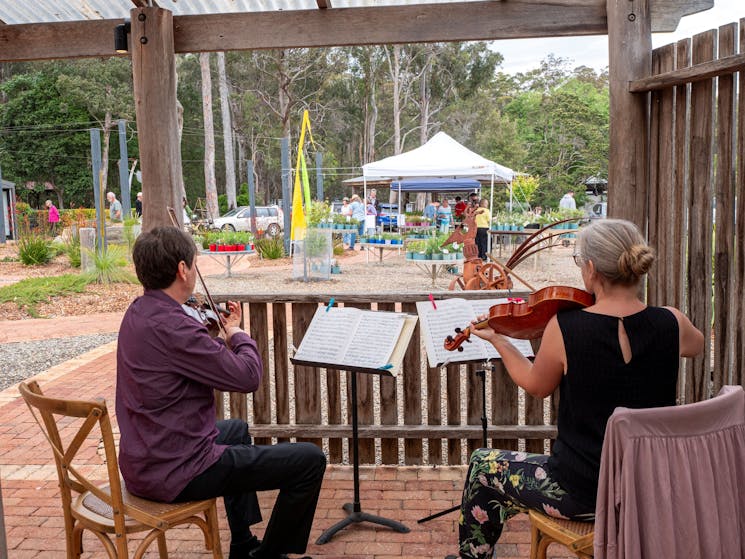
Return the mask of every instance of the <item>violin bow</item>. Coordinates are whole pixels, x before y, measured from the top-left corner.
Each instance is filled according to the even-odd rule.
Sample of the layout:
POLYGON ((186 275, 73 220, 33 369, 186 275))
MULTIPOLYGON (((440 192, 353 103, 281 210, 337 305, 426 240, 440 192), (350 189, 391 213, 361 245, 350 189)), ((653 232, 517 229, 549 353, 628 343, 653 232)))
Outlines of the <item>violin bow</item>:
MULTIPOLYGON (((194 265, 195 269, 206 298, 211 310, 213 311, 218 318, 219 327, 223 332, 227 339, 227 331, 222 320, 220 311, 211 296, 205 282, 197 266, 195 258, 194 265)), ((174 227, 180 230, 175 211, 171 206, 167 206, 167 210, 173 226, 174 227)))

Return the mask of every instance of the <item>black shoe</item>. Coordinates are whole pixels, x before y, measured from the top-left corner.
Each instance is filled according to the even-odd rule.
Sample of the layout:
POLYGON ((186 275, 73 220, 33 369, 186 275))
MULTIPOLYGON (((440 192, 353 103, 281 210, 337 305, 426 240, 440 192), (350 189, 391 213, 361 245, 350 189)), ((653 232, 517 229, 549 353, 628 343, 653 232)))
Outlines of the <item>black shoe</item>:
MULTIPOLYGON (((256 548, 249 553, 248 556, 249 559, 289 559, 288 554, 278 554, 263 552, 260 548, 256 548)), ((309 556, 305 556, 297 559, 313 559, 309 556)))
POLYGON ((455 555, 448 555, 444 558, 447 559, 459 559, 459 557, 455 555))
POLYGON ((237 545, 231 544, 230 548, 229 559, 245 559, 250 556, 251 552, 259 548, 261 541, 253 534, 251 538, 246 542, 237 545))

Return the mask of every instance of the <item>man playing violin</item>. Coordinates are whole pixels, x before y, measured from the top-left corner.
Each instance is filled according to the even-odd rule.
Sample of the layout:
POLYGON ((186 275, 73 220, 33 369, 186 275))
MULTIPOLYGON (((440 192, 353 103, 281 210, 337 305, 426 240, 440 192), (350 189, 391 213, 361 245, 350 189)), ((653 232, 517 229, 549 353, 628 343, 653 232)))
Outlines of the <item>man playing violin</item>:
POLYGON ((179 502, 223 496, 231 534, 230 559, 258 558, 277 559, 305 551, 325 470, 326 458, 317 446, 307 443, 287 443, 270 446, 253 445, 246 422, 238 419, 217 421, 213 390, 249 393, 258 389, 264 369, 255 341, 240 328, 241 306, 229 301, 230 316, 222 319, 225 329, 224 339, 211 337, 206 326, 184 311, 181 305, 193 294, 196 280, 196 248, 190 236, 173 227, 157 227, 139 236, 132 252, 138 278, 146 290, 128 308, 119 331, 117 358, 116 413, 121 434, 119 463, 128 491, 146 498, 167 502, 179 502), (255 491, 280 490, 262 542, 251 534, 250 526, 262 520, 255 491))
POLYGON ((595 296, 594 304, 582 309, 564 311, 553 317, 546 326, 539 351, 531 364, 504 336, 488 328, 472 329, 472 333, 488 341, 497 349, 508 372, 514 382, 535 397, 544 398, 560 388, 557 438, 550 455, 480 448, 472 454, 463 494, 459 524, 459 552, 461 558, 482 559, 490 557, 506 520, 517 513, 533 509, 552 516, 574 520, 591 520, 594 516, 601 453, 606 422, 616 407, 643 408, 675 405, 679 358, 697 356, 704 348, 704 336, 677 308, 648 306, 638 298, 640 282, 654 261, 654 252, 645 242, 637 227, 628 221, 607 219, 595 222, 580 233, 574 258, 581 271, 585 289, 595 296))

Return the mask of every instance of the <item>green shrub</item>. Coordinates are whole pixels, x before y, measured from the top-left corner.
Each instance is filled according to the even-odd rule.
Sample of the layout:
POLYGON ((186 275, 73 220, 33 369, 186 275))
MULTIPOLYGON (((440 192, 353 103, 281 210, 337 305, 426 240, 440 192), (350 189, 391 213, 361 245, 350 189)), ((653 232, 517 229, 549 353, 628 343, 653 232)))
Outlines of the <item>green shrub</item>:
POLYGON ((284 243, 282 239, 264 238, 256 241, 256 250, 262 258, 272 260, 282 258, 284 255, 284 243))
POLYGON ((30 231, 19 237, 17 246, 18 248, 20 261, 26 266, 47 264, 53 257, 53 253, 49 241, 43 235, 30 231))
POLYGON ((72 267, 76 268, 80 268, 81 264, 81 251, 80 236, 77 229, 73 228, 70 235, 67 238, 63 245, 63 251, 67 256, 72 267))
POLYGON ((94 270, 85 275, 89 278, 89 281, 101 284, 120 283, 137 283, 138 281, 132 273, 126 268, 127 264, 126 252, 123 247, 116 245, 110 245, 106 251, 92 251, 85 249, 89 255, 94 265, 94 270))
POLYGON ((38 317, 37 304, 49 301, 51 297, 84 292, 89 279, 81 275, 69 274, 68 275, 49 277, 28 278, 7 286, 0 287, 0 303, 9 302, 14 302, 19 309, 24 309, 33 317, 38 317))

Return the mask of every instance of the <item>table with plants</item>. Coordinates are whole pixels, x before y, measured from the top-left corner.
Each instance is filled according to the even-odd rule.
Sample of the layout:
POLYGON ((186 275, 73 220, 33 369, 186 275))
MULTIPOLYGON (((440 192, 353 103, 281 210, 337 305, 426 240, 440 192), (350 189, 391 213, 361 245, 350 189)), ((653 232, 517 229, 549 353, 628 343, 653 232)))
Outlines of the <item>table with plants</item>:
POLYGON ((408 242, 406 246, 406 261, 412 263, 431 277, 433 288, 437 278, 448 273, 458 273, 458 267, 464 262, 462 247, 456 243, 444 245, 447 235, 433 235, 425 239, 408 242))
POLYGON ((397 250, 396 254, 400 255, 401 250, 404 246, 404 240, 401 235, 393 233, 379 233, 379 234, 364 236, 360 238, 360 244, 366 251, 366 261, 370 263, 370 253, 374 254, 377 249, 378 252, 378 262, 382 262, 386 251, 397 250))
POLYGON ((209 232, 195 239, 198 245, 201 243, 202 249, 200 253, 208 256, 223 265, 226 270, 226 277, 232 277, 232 266, 240 261, 248 255, 256 253, 253 235, 249 232, 219 231, 209 232))

